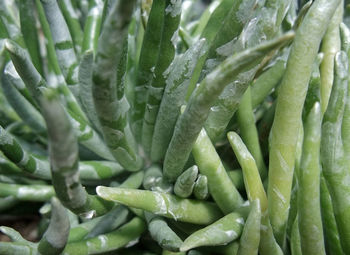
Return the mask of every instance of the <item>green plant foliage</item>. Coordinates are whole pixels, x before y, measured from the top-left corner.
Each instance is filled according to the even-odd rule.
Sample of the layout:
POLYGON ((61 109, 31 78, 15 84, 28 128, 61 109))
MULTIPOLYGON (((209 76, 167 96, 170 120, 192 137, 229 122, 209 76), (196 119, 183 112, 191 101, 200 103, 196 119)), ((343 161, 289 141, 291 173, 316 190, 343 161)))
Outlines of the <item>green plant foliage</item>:
POLYGON ((202 255, 209 254, 289 255, 350 254, 350 116, 349 63, 350 52, 349 3, 343 0, 317 0, 311 1, 287 0, 0 0, 0 216, 15 214, 22 218, 28 211, 40 215, 37 242, 29 241, 17 230, 1 225, 0 230, 11 242, 0 242, 0 255, 21 255, 160 254, 202 255))

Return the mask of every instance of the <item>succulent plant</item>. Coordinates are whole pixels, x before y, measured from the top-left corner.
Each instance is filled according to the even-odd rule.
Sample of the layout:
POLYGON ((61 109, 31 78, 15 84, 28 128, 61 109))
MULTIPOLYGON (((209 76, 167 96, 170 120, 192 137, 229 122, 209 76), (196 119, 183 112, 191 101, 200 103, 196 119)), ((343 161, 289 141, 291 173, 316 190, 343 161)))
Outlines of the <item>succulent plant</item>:
MULTIPOLYGON (((343 22, 344 1, 250 0, 79 0, 2 0, 0 4, 0 65, 1 69, 0 112, 0 212, 10 214, 17 209, 31 209, 41 216, 37 243, 26 240, 14 229, 4 226, 0 228, 13 242, 0 242, 0 254, 63 254, 67 255, 106 254, 315 254, 346 254, 350 252, 349 195, 348 177, 350 168, 350 102, 348 88, 350 30, 343 22)), ((345 23, 349 15, 345 10, 345 23)))

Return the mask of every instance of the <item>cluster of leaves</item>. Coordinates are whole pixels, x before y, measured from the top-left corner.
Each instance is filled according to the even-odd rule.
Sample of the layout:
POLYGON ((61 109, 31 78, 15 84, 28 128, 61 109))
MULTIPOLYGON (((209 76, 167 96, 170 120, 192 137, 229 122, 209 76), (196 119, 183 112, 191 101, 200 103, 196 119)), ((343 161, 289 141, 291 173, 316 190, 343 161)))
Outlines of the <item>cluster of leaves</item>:
POLYGON ((38 243, 28 242, 16 230, 0 226, 1 231, 11 238, 12 242, 0 242, 0 254, 164 254, 346 254, 350 252, 350 213, 348 177, 350 173, 350 102, 348 90, 348 57, 350 46, 350 31, 346 24, 349 16, 345 1, 247 0, 4 0, 0 2, 0 63, 1 71, 0 110, 0 211, 4 214, 32 210, 41 215, 38 243))

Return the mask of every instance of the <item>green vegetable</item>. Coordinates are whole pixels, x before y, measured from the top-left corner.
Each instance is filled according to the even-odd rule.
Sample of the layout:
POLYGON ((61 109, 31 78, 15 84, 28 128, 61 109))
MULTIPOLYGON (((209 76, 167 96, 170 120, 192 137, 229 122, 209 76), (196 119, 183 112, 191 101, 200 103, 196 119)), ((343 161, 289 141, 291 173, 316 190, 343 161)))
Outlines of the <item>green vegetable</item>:
POLYGON ((350 210, 346 200, 350 191, 348 185, 342 180, 347 176, 349 168, 349 164, 348 158, 344 153, 344 144, 348 143, 348 141, 342 139, 342 121, 348 90, 348 80, 347 76, 348 72, 348 60, 346 54, 341 51, 335 55, 335 66, 334 81, 332 91, 326 112, 325 112, 322 124, 321 155, 321 160, 323 172, 332 200, 334 211, 335 221, 336 219, 341 244, 345 253, 350 250, 349 245, 347 241, 350 234, 350 229, 347 223, 350 210))
MULTIPOLYGON (((266 40, 271 40, 275 36, 287 10, 291 1, 275 0, 267 0, 263 8, 259 9, 259 4, 258 2, 252 5, 254 11, 252 17, 242 31, 237 40, 232 41, 222 46, 231 46, 236 51, 248 50, 250 48, 255 47, 266 40)), ((237 108, 240 100, 252 79, 262 59, 256 58, 250 62, 250 66, 240 71, 240 74, 230 81, 216 100, 215 104, 210 108, 210 112, 207 120, 206 121, 205 127, 211 139, 216 141, 224 131, 237 108)), ((244 10, 243 16, 243 20, 249 17, 249 11, 244 10)), ((220 48, 214 50, 218 51, 220 48)))
POLYGON ((207 224, 212 222, 219 218, 222 214, 215 204, 208 202, 200 202, 195 200, 185 199, 181 199, 173 195, 160 192, 145 191, 132 189, 118 188, 111 188, 100 186, 96 190, 98 195, 107 200, 117 202, 129 206, 138 208, 160 215, 180 221, 198 224, 207 224))
POLYGON ((320 162, 319 158, 321 134, 321 113, 320 104, 316 103, 309 114, 309 115, 304 126, 305 127, 303 149, 298 179, 298 219, 300 238, 301 250, 306 254, 325 254, 325 251, 323 239, 323 232, 320 205, 320 162))
POLYGON ((242 231, 244 223, 244 218, 238 213, 233 212, 233 213, 228 214, 222 218, 208 226, 204 228, 197 231, 186 238, 179 251, 186 251, 197 247, 204 246, 213 246, 222 245, 231 242, 239 237, 242 231))
POLYGON ((38 252, 41 254, 48 254, 59 255, 63 250, 66 244, 69 230, 70 226, 67 213, 65 208, 61 205, 58 199, 52 198, 51 202, 52 208, 52 214, 48 228, 44 234, 38 245, 38 252))
POLYGON ((74 46, 75 52, 79 54, 81 50, 82 38, 82 31, 76 11, 73 6, 71 1, 69 0, 59 0, 58 3, 63 16, 67 24, 74 46))
POLYGON ((93 52, 96 52, 97 48, 98 40, 98 36, 100 32, 101 27, 102 13, 103 6, 102 2, 94 0, 89 0, 89 6, 88 15, 86 18, 86 20, 83 33, 82 50, 83 53, 87 51, 88 50, 93 50, 93 52))
MULTIPOLYGON (((5 42, 5 47, 9 52, 12 60, 17 72, 25 83, 34 99, 39 103, 42 92, 47 86, 46 81, 40 75, 32 64, 26 51, 25 51, 13 42, 9 40, 5 42)), ((104 157, 110 160, 112 157, 106 146, 102 141, 97 132, 88 125, 84 119, 83 115, 80 114, 81 110, 76 101, 69 96, 69 93, 66 99, 69 107, 69 111, 70 121, 74 124, 75 130, 79 138, 80 142, 90 149, 95 152, 99 155, 104 157)), ((62 85, 63 93, 67 89, 63 83, 62 85)))
POLYGON ((328 27, 325 35, 322 41, 322 47, 321 49, 324 54, 324 57, 320 67, 321 77, 321 105, 323 114, 326 110, 331 92, 333 81, 334 57, 337 52, 340 51, 341 46, 340 43, 340 35, 339 26, 342 19, 344 6, 343 2, 342 0, 329 23, 327 23, 328 27))
MULTIPOLYGON (((174 252, 178 251, 183 241, 178 236, 172 229, 168 224, 164 218, 148 212, 145 212, 145 217, 148 224, 148 229, 152 237, 159 245, 161 247, 166 250, 174 251, 174 252)), ((165 184, 162 178, 162 173, 160 168, 156 166, 151 167, 146 170, 145 179, 144 177, 143 186, 147 189, 154 190, 158 190, 162 192, 170 193, 172 189, 168 189, 164 188, 165 184)))
POLYGON ((349 86, 350 30, 350 6, 347 1, 245 0, 2 0, 0 4, 0 211, 3 218, 30 221, 36 242, 25 240, 29 237, 9 227, 0 226, 0 230, 11 242, 0 242, 0 255, 68 254, 132 254, 149 255, 160 254, 199 255, 212 254, 233 255, 252 254, 271 255, 320 254, 341 255, 350 253, 350 216, 348 175, 350 168, 350 100, 349 86), (28 215, 36 215, 33 225, 28 215))
POLYGON ((203 39, 195 43, 183 54, 174 59, 172 63, 167 77, 165 90, 163 95, 154 129, 151 152, 151 157, 153 161, 157 161, 164 157, 167 148, 170 142, 178 116, 180 115, 180 108, 185 102, 185 95, 194 69, 199 57, 205 53, 205 40, 203 39))
POLYGON ((174 192, 177 196, 185 198, 190 196, 191 195, 195 185, 195 181, 197 178, 198 170, 198 166, 194 165, 182 173, 178 178, 175 183, 174 188, 174 192))
POLYGON ((96 108, 96 111, 100 121, 105 140, 115 158, 126 168, 133 171, 139 170, 142 166, 142 160, 136 152, 136 144, 134 138, 127 120, 127 112, 130 106, 125 96, 119 93, 124 91, 117 88, 120 84, 114 85, 115 79, 115 70, 107 68, 109 66, 118 65, 121 58, 123 46, 123 41, 127 35, 127 27, 130 21, 132 12, 133 2, 125 0, 114 4, 113 7, 104 24, 104 28, 101 37, 102 43, 99 45, 96 57, 93 73, 93 96, 96 108), (110 56, 108 59, 106 56, 110 56))
POLYGON ((301 117, 302 109, 312 69, 312 65, 316 57, 321 40, 326 30, 328 23, 340 1, 334 1, 330 2, 321 0, 314 3, 310 8, 303 21, 297 31, 287 63, 287 68, 278 92, 275 116, 271 132, 269 163, 269 183, 267 193, 268 197, 269 217, 278 243, 283 247, 285 246, 285 232, 288 215, 294 163, 295 157, 295 151, 299 128, 299 120, 301 117))
POLYGON ((261 219, 260 238, 259 251, 263 254, 282 254, 282 251, 280 247, 276 242, 273 232, 271 224, 267 213, 268 209, 268 200, 254 159, 240 138, 237 134, 233 132, 228 132, 228 138, 230 143, 242 167, 244 183, 248 196, 249 201, 252 202, 258 198, 260 204, 262 217, 261 219))
POLYGON ((209 194, 208 187, 208 180, 206 176, 204 175, 199 174, 194 186, 193 191, 194 196, 198 199, 203 200, 207 198, 209 194))
POLYGON ((160 103, 162 98, 167 76, 167 70, 171 69, 171 64, 174 58, 175 54, 176 41, 174 41, 174 35, 176 36, 181 15, 181 0, 167 0, 165 3, 164 18, 160 41, 159 49, 156 63, 151 71, 153 74, 152 80, 149 85, 144 116, 142 126, 142 145, 146 152, 150 152, 152 145, 152 139, 156 120, 160 103))
POLYGON ((42 59, 40 54, 40 50, 38 33, 35 22, 36 22, 35 17, 33 10, 35 8, 34 1, 19 1, 19 7, 20 21, 21 31, 23 35, 23 38, 27 47, 32 60, 34 65, 38 69, 39 73, 43 75, 43 66, 42 59))
POLYGON ((204 129, 202 129, 193 148, 192 152, 195 160, 199 168, 201 174, 207 177, 208 187, 210 195, 211 195, 220 208, 224 213, 229 213, 236 209, 243 203, 243 199, 231 181, 218 155, 215 150, 215 148, 212 144, 204 129))
POLYGON ((236 75, 243 70, 250 67, 251 64, 258 59, 262 59, 264 55, 289 41, 295 36, 291 33, 262 45, 242 52, 227 59, 210 73, 206 77, 200 84, 193 93, 187 105, 184 113, 180 116, 175 128, 174 133, 166 153, 164 164, 164 176, 172 182, 180 175, 191 151, 193 145, 198 136, 209 113, 210 108, 213 104, 226 85, 234 80, 236 75))
POLYGON ((267 176, 266 167, 264 162, 262 153, 260 148, 258 134, 257 129, 255 125, 255 118, 252 107, 251 89, 248 87, 245 93, 242 98, 239 106, 237 110, 237 120, 240 130, 242 138, 253 156, 256 162, 261 177, 263 180, 267 176))
POLYGON ((320 184, 321 204, 322 220, 324 231, 324 237, 327 254, 344 254, 340 243, 339 232, 336 223, 332 202, 327 185, 325 179, 322 174, 320 184))
POLYGON ((132 119, 133 131, 136 135, 138 141, 140 141, 141 137, 143 117, 145 113, 145 109, 147 101, 147 89, 150 84, 152 80, 153 73, 158 57, 160 48, 162 32, 162 25, 163 27, 166 5, 165 7, 166 2, 161 0, 153 0, 152 7, 148 19, 147 25, 141 50, 139 62, 137 83, 135 89, 135 97, 134 106, 135 108, 132 115, 132 119))
POLYGON ((125 246, 134 242, 138 237, 147 228, 143 220, 137 217, 135 217, 129 222, 125 224, 120 228, 111 232, 91 238, 77 242, 73 242, 68 244, 62 254, 75 255, 98 254, 102 252, 106 252, 115 250, 125 246))
POLYGON ((74 212, 80 214, 84 213, 96 215, 100 215, 105 213, 112 208, 112 204, 101 200, 97 196, 89 195, 81 184, 79 179, 78 164, 78 143, 72 127, 64 110, 55 97, 56 96, 53 91, 49 91, 54 95, 46 95, 41 99, 44 117, 49 131, 48 132, 50 152, 50 162, 53 185, 57 195, 65 206, 74 212))
POLYGON ((240 255, 250 254, 251 255, 258 254, 258 250, 260 241, 260 230, 261 212, 259 200, 255 200, 252 205, 251 211, 249 214, 243 229, 242 234, 240 238, 240 242, 238 252, 237 254, 240 255))
MULTIPOLYGON (((165 220, 162 217, 150 215, 151 219, 148 219, 149 223, 149 231, 153 239, 164 249, 171 251, 179 251, 179 249, 183 242, 182 241, 176 234, 167 224, 165 220)), ((147 218, 147 213, 146 215, 146 220, 147 218)))
POLYGON ((297 216, 293 224, 291 236, 291 253, 297 255, 302 255, 301 243, 299 229, 298 218, 297 216))

